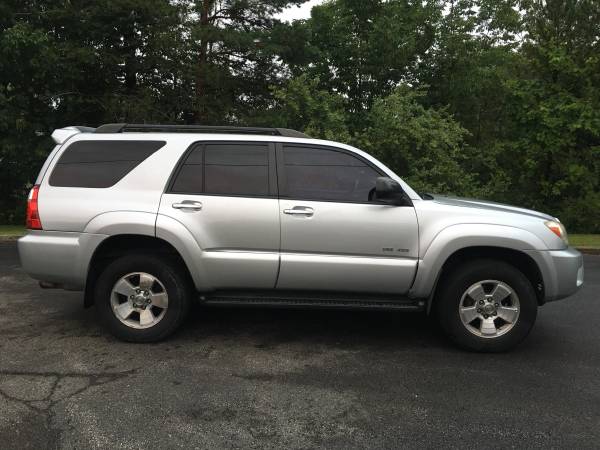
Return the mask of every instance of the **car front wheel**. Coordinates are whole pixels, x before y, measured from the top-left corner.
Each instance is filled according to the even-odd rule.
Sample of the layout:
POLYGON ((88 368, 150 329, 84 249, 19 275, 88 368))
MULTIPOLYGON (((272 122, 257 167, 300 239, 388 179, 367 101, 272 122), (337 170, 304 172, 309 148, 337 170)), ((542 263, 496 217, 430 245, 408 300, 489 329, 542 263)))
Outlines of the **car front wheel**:
POLYGON ((522 341, 532 329, 537 315, 537 299, 531 284, 525 275, 513 266, 502 261, 488 260, 475 260, 459 266, 444 277, 437 291, 435 307, 438 319, 443 329, 453 342, 463 348, 476 351, 497 352, 509 350, 522 341))

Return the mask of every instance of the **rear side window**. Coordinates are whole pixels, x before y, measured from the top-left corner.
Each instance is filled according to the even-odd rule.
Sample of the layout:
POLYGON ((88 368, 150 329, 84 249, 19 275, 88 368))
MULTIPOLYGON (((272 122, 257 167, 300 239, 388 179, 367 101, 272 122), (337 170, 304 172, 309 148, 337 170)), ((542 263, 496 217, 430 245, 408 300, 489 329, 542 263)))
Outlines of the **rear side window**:
POLYGON ((198 146, 190 153, 181 167, 173 183, 171 192, 177 193, 252 196, 267 196, 270 192, 269 159, 269 144, 253 143, 209 143, 198 146))
POLYGON ((369 201, 369 194, 375 187, 377 177, 381 176, 378 172, 362 160, 347 153, 318 147, 302 146, 284 146, 283 161, 285 173, 282 192, 285 192, 286 197, 306 200, 352 202, 361 203, 369 201))
POLYGON ((144 160, 165 145, 165 141, 98 140, 100 141, 79 141, 72 144, 63 152, 52 173, 49 180, 51 186, 61 187, 106 188, 114 185, 144 160))

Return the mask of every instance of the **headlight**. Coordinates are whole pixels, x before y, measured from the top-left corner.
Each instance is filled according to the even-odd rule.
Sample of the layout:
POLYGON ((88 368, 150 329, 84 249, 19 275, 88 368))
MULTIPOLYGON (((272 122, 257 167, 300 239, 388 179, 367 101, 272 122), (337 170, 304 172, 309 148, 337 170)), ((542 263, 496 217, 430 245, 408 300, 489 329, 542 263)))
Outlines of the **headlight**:
POLYGON ((547 227, 556 235, 560 238, 568 245, 568 238, 566 230, 562 223, 557 219, 553 220, 549 220, 544 222, 547 227))

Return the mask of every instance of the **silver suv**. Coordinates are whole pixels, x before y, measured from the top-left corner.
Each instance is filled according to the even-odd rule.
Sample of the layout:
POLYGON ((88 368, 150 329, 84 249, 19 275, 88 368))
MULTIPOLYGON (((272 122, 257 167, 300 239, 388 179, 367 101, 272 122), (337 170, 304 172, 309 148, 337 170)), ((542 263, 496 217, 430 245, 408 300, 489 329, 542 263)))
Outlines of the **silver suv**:
POLYGON ((583 283, 583 256, 568 245, 566 232, 559 220, 543 213, 489 202, 417 194, 408 184, 375 158, 349 145, 314 139, 288 129, 111 124, 97 128, 69 127, 53 132, 56 145, 43 166, 29 197, 27 216, 28 234, 18 241, 22 267, 44 287, 84 291, 84 306, 95 305, 99 317, 113 334, 126 341, 146 342, 164 339, 181 324, 193 300, 210 305, 245 305, 374 309, 420 311, 435 314, 447 335, 461 347, 481 351, 503 351, 524 340, 535 322, 538 306, 574 294, 583 283))

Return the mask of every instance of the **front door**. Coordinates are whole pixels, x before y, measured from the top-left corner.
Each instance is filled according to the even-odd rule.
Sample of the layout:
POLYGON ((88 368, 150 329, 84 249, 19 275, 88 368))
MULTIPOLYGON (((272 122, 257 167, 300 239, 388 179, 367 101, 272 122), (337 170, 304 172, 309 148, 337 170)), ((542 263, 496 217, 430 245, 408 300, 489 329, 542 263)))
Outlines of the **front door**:
POLYGON ((166 193, 162 196, 159 213, 173 218, 183 224, 192 234, 203 251, 198 260, 210 285, 205 288, 271 288, 275 286, 279 262, 280 224, 276 182, 274 144, 257 142, 209 142, 197 144, 185 157, 166 193))
POLYGON ((339 148, 311 145, 284 144, 278 151, 278 171, 280 195, 281 239, 281 262, 277 289, 303 289, 405 294, 409 289, 416 273, 418 251, 418 234, 416 213, 412 206, 393 206, 369 201, 378 176, 387 176, 354 153, 339 148))

